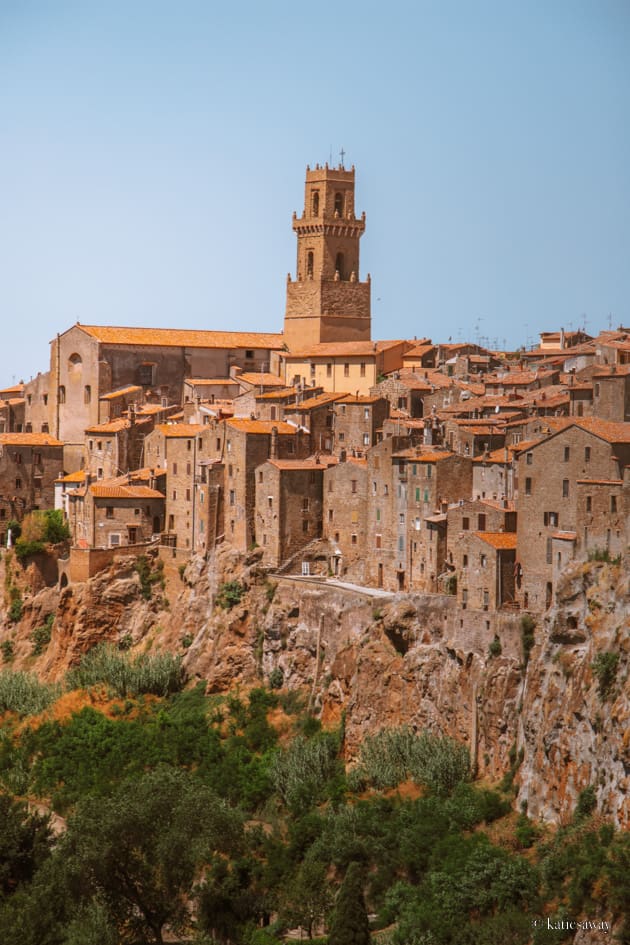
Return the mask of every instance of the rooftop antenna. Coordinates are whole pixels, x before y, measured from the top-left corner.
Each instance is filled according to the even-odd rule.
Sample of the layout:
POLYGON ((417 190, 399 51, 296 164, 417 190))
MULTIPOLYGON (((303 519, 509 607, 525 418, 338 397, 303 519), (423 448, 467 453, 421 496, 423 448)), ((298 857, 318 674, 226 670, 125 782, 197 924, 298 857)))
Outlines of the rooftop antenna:
POLYGON ((332 144, 330 145, 329 154, 329 166, 332 167, 333 161, 333 155, 332 148, 332 144))

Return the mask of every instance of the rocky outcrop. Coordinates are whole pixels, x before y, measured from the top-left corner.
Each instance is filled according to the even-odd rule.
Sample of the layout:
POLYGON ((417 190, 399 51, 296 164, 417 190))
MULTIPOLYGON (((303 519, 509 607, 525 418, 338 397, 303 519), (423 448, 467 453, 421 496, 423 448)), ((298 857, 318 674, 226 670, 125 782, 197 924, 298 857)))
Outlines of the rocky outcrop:
POLYGON ((120 559, 92 580, 62 589, 43 587, 33 594, 24 589, 23 618, 14 625, 5 614, 0 640, 14 640, 13 666, 33 669, 56 680, 91 647, 104 639, 141 649, 155 647, 182 654, 189 677, 204 680, 210 693, 250 687, 272 678, 290 689, 301 689, 326 725, 344 720, 346 756, 351 762, 363 737, 384 727, 404 724, 450 735, 469 746, 478 775, 497 781, 510 767, 516 774, 517 804, 526 803, 531 816, 558 823, 571 816, 581 790, 592 785, 599 810, 626 827, 629 821, 628 776, 630 753, 628 682, 630 593, 624 568, 598 562, 575 566, 564 574, 554 607, 535 629, 535 644, 526 660, 520 616, 458 610, 455 598, 439 595, 382 595, 327 581, 271 576, 261 567, 259 550, 244 558, 222 546, 209 560, 193 559, 181 573, 171 565, 157 572, 157 559, 151 563, 157 582, 143 588, 133 557, 120 559), (33 629, 44 624, 49 614, 55 614, 50 641, 38 656, 33 654, 33 629), (219 606, 226 584, 234 593, 219 606))
POLYGON ((592 562, 574 566, 563 575, 554 605, 544 619, 538 645, 527 668, 517 740, 524 757, 517 779, 519 787, 517 802, 526 802, 533 818, 557 822, 569 818, 581 791, 593 787, 598 810, 627 830, 630 825, 630 691, 628 679, 630 656, 630 577, 626 566, 592 562))

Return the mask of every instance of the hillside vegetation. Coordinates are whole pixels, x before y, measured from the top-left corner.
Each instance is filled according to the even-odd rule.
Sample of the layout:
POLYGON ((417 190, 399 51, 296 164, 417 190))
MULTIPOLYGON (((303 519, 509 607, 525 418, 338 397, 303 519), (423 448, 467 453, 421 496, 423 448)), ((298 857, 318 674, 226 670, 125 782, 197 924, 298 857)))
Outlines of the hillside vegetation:
POLYGON ((208 697, 204 684, 187 688, 179 658, 158 654, 135 657, 111 646, 96 648, 57 686, 44 686, 26 673, 0 672, 0 941, 29 945, 134 945, 179 940, 205 944, 269 945, 282 941, 288 929, 302 927, 305 938, 330 932, 331 945, 366 940, 395 945, 454 945, 564 941, 575 934, 567 929, 531 931, 536 917, 601 919, 611 923, 624 942, 630 941, 630 838, 592 814, 594 797, 584 790, 572 821, 552 834, 509 810, 514 793, 510 778, 494 789, 471 782, 467 754, 457 742, 401 726, 365 738, 352 769, 344 764, 344 723, 325 731, 294 691, 260 689, 208 697))

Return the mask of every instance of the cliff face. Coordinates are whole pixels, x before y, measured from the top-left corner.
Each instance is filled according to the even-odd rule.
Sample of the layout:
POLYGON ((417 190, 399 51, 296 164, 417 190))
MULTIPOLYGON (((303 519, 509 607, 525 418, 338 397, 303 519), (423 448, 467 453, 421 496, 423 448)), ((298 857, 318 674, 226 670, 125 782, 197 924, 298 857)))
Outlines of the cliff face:
POLYGON ((384 597, 337 585, 266 576, 255 552, 245 560, 224 548, 209 560, 193 559, 181 577, 176 570, 152 571, 156 580, 147 596, 133 559, 122 559, 91 581, 59 590, 34 583, 30 593, 28 572, 19 577, 14 563, 4 590, 23 582, 23 619, 12 624, 5 612, 0 639, 13 641, 13 668, 30 668, 49 678, 58 678, 89 648, 104 639, 143 649, 159 646, 181 654, 190 677, 207 680, 208 691, 223 692, 238 686, 250 687, 281 673, 285 687, 302 689, 327 724, 345 718, 347 759, 351 761, 363 736, 384 727, 405 724, 450 735, 469 745, 478 774, 495 781, 522 758, 516 777, 518 805, 525 801, 532 816, 559 823, 571 815, 581 789, 593 785, 599 810, 626 827, 630 820, 629 788, 630 740, 628 685, 630 591, 623 567, 600 563, 576 566, 565 573, 555 606, 535 630, 535 643, 525 668, 520 617, 458 611, 454 598, 432 595, 399 595, 384 597), (51 637, 38 656, 34 653, 33 630, 44 624, 49 613, 54 615, 51 637), (217 595, 224 583, 233 581, 239 592, 225 609, 217 605, 217 595))
POLYGON ((630 578, 627 567, 593 562, 573 567, 565 572, 553 607, 546 616, 539 637, 539 644, 527 669, 518 737, 525 753, 518 777, 519 788, 518 801, 526 801, 531 817, 560 822, 571 813, 581 790, 589 786, 595 787, 597 809, 626 829, 630 826, 630 690, 628 678, 630 655, 630 578))

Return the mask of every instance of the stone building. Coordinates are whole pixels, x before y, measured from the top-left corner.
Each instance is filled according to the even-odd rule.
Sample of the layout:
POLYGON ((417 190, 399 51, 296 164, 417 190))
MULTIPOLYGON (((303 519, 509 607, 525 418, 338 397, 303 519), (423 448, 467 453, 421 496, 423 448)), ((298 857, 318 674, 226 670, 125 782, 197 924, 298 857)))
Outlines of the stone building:
POLYGON ((134 386, 142 388, 145 395, 150 392, 165 406, 174 403, 181 404, 185 379, 192 377, 228 377, 233 366, 253 371, 271 363, 277 371, 277 355, 282 346, 282 336, 278 334, 154 329, 83 325, 78 323, 59 335, 51 343, 50 371, 26 385, 26 420, 37 431, 47 424, 50 431, 64 443, 64 466, 70 472, 79 468, 82 455, 85 428, 100 423, 99 407, 105 394, 134 386))
POLYGON ((389 415, 389 402, 386 398, 375 395, 345 395, 338 400, 335 406, 334 431, 334 446, 337 456, 342 449, 350 455, 362 455, 377 442, 379 430, 382 434, 383 423, 389 415))
POLYGON ((68 517, 73 543, 76 547, 100 549, 148 543, 162 531, 164 517, 165 497, 157 485, 160 481, 163 489, 165 476, 156 475, 152 470, 138 470, 132 475, 94 482, 87 476, 84 485, 67 494, 68 517))
POLYGON ((596 369, 593 373, 593 414, 601 419, 617 422, 625 422, 630 421, 630 363, 619 366, 613 365, 596 369))
POLYGON ((0 438, 0 523, 13 519, 20 521, 26 513, 33 510, 53 508, 55 481, 63 471, 63 444, 48 433, 1 433, 0 438))
POLYGON ((322 536, 322 502, 323 474, 326 466, 312 458, 303 460, 270 459, 256 468, 256 506, 255 527, 256 541, 263 551, 263 562, 270 567, 279 568, 312 541, 322 536))
POLYGON ((323 497, 323 535, 331 543, 331 570, 337 575, 348 574, 353 580, 364 582, 366 572, 366 556, 368 552, 367 524, 368 504, 368 464, 366 459, 352 457, 342 452, 336 465, 330 465, 324 474, 323 497))
POLYGON ((620 486, 611 489, 610 484, 622 482, 624 467, 630 463, 630 424, 601 421, 595 418, 581 418, 570 425, 548 436, 521 453, 518 458, 518 558, 523 574, 521 604, 523 608, 539 611, 549 608, 553 598, 554 582, 554 540, 565 543, 559 550, 563 566, 573 557, 584 558, 595 549, 595 539, 589 530, 593 527, 593 497, 601 495, 601 483, 605 482, 610 492, 608 509, 604 518, 599 517, 595 526, 598 538, 607 531, 621 542, 626 526, 617 498, 620 486), (586 501, 591 496, 590 510, 586 501))
POLYGON ((333 343, 321 343, 298 347, 283 355, 283 367, 286 384, 300 387, 318 386, 327 391, 340 392, 350 391, 368 395, 381 377, 400 368, 403 354, 409 345, 407 341, 395 340, 394 341, 358 342, 341 341, 333 343))
POLYGON ((143 465, 144 438, 154 428, 153 417, 137 417, 133 408, 128 417, 121 417, 89 427, 85 430, 85 453, 84 468, 95 479, 110 479, 139 468, 143 465))

